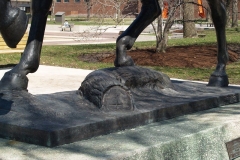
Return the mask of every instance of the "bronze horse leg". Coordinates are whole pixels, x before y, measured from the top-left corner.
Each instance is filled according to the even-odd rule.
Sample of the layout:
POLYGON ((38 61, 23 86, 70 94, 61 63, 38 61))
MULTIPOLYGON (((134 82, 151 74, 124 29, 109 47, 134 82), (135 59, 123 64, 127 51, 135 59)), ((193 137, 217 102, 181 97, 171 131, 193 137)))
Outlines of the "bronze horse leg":
POLYGON ((131 49, 133 45, 137 38, 146 27, 150 24, 161 14, 161 10, 159 5, 158 0, 141 0, 142 2, 142 6, 141 11, 137 18, 136 19, 127 29, 127 30, 122 33, 118 38, 116 42, 116 58, 114 64, 117 67, 125 66, 129 66, 134 65, 134 63, 132 59, 126 54, 126 50, 127 50, 131 49))
POLYGON ((27 90, 28 80, 26 76, 28 73, 32 73, 36 71, 38 69, 40 61, 40 56, 43 40, 46 23, 49 10, 51 6, 52 2, 52 0, 33 0, 32 3, 32 21, 29 35, 26 47, 22 56, 19 63, 13 69, 6 73, 5 74, 1 80, 0 85, 0 89, 3 90, 27 90))
POLYGON ((0 3, 0 31, 3 38, 8 46, 12 48, 16 48, 16 46, 19 42, 26 31, 28 23, 28 19, 25 13, 18 8, 12 7, 11 4, 10 0, 1 0, 0 3))
MULTIPOLYGON (((118 37, 117 42, 116 54, 116 58, 114 63, 116 67, 127 66, 135 65, 134 64, 133 60, 126 54, 126 50, 131 49, 135 41, 140 34, 155 18, 161 14, 161 11, 159 5, 158 0, 142 0, 142 9, 140 15, 136 19, 123 34, 118 37)), ((217 44, 218 50, 218 63, 216 69, 210 78, 208 86, 218 86, 223 87, 228 86, 228 78, 225 71, 227 60, 228 62, 228 56, 226 44, 225 26, 226 22, 226 14, 224 6, 221 0, 208 0, 208 5, 209 3, 212 13, 212 17, 214 25, 215 25, 218 45, 217 44)))
POLYGON ((226 21, 226 12, 222 0, 207 0, 209 5, 211 9, 211 13, 213 22, 215 27, 217 39, 218 56, 217 57, 218 62, 215 70, 212 74, 209 81, 209 86, 217 86, 224 87, 228 86, 229 82, 228 81, 228 77, 226 73, 226 65, 228 61, 229 58, 227 50, 226 37, 225 29, 226 21))

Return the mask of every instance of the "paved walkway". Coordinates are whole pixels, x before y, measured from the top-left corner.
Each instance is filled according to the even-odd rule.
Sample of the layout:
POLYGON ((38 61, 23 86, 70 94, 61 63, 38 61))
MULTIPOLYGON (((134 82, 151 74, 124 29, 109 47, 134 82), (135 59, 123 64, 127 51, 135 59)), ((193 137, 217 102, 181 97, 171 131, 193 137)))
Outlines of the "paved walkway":
MULTIPOLYGON (((29 93, 34 94, 45 94, 59 92, 77 90, 80 86, 82 82, 85 78, 92 70, 85 70, 81 69, 67 68, 50 66, 40 65, 39 69, 35 73, 31 74, 28 74, 29 83, 28 85, 28 89, 29 93)), ((0 69, 0 77, 3 77, 4 73, 8 71, 10 68, 8 69, 0 69)))
MULTIPOLYGON (((91 26, 75 25, 70 32, 67 28, 66 31, 62 31, 60 25, 47 25, 46 28, 44 38, 43 45, 71 45, 92 44, 98 44, 115 43, 120 31, 124 31, 128 26, 129 25, 120 25, 116 27, 112 26, 103 26, 101 27, 91 26)), ((138 38, 136 41, 154 41, 157 39, 156 38, 153 34, 149 34, 150 32, 153 33, 153 31, 152 26, 148 26, 144 31, 138 38)), ((23 52, 23 50, 0 50, 0 53, 2 53, 23 52)), ((175 24, 172 26, 172 30, 179 29, 181 29, 183 25, 175 24)), ((214 27, 209 27, 196 25, 197 28, 202 28, 200 29, 208 28, 212 28, 214 27)), ((169 38, 182 38, 182 35, 174 35, 169 38)), ((30 27, 30 25, 29 24, 28 31, 30 27)))
MULTIPOLYGON (((74 27, 71 32, 67 30, 68 31, 61 31, 61 30, 60 26, 56 25, 47 25, 45 33, 45 36, 43 45, 70 45, 91 44, 96 44, 111 43, 115 43, 120 31, 124 31, 128 26, 124 25, 125 26, 119 26, 115 27, 111 26, 105 26, 100 28, 93 26, 77 26, 79 25, 74 26, 74 27)), ((152 41, 156 40, 155 36, 151 35, 142 34, 138 37, 137 41, 152 41)))
MULTIPOLYGON (((44 38, 43 45, 71 45, 92 44, 101 44, 112 43, 116 43, 116 40, 119 35, 119 32, 124 30, 129 26, 119 26, 117 27, 107 26, 104 28, 97 28, 93 26, 81 26, 75 25, 71 32, 69 30, 63 31, 61 31, 61 27, 58 25, 47 25, 46 28, 44 38)), ((138 37, 137 41, 152 41, 156 40, 155 36, 147 34, 142 34, 138 37)), ((0 50, 0 53, 6 53, 23 52, 23 50, 11 50, 7 49, 9 50, 0 50)), ((28 29, 28 31, 30 27, 29 25, 28 29)))

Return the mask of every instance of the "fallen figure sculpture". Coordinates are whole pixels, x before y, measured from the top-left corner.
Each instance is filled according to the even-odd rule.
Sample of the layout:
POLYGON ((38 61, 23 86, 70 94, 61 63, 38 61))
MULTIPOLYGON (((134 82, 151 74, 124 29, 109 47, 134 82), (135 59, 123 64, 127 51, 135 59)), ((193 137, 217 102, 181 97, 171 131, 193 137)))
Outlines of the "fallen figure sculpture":
MULTIPOLYGON (((32 21, 29 36, 26 47, 19 63, 15 67, 5 74, 1 80, 1 85, 0 83, 1 90, 26 90, 28 85, 28 80, 26 76, 27 74, 35 72, 39 67, 41 51, 48 12, 52 4, 52 0, 32 0, 32 21)), ((140 14, 133 23, 129 26, 127 30, 120 35, 117 40, 116 54, 116 58, 114 63, 116 67, 130 66, 134 65, 133 60, 126 54, 126 50, 130 49, 139 35, 151 22, 161 14, 161 10, 159 5, 158 0, 142 0, 142 8, 140 14)), ((228 59, 228 56, 226 44, 225 28, 226 20, 226 12, 222 0, 207 0, 211 10, 213 22, 216 29, 218 56, 218 62, 215 70, 212 74, 209 81, 209 86, 218 86, 223 87, 228 86, 228 78, 225 70, 228 59)), ((19 9, 11 7, 10 0, 1 0, 0 5, 0 30, 2 35, 6 37, 5 40, 10 47, 14 47, 19 39, 23 34, 23 29, 26 28, 26 20, 19 9), (19 23, 16 25, 10 25, 15 23, 19 23)))

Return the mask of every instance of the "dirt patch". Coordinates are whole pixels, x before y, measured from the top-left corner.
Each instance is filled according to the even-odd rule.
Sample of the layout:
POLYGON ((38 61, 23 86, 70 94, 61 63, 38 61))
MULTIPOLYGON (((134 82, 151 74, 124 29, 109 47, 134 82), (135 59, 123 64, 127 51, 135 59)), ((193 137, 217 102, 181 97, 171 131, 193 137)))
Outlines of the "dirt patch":
MULTIPOLYGON (((154 49, 131 50, 127 52, 134 60, 135 64, 139 65, 148 66, 180 67, 197 68, 205 68, 214 67, 217 62, 217 50, 216 46, 180 46, 178 47, 169 47, 166 51, 166 53, 156 54, 154 49)), ((108 53, 97 53, 81 55, 79 58, 81 61, 94 62, 102 62, 113 63, 115 57, 115 53, 106 52, 108 53)), ((240 50, 240 45, 233 44, 228 46, 229 59, 229 63, 235 62, 239 60, 240 50)))

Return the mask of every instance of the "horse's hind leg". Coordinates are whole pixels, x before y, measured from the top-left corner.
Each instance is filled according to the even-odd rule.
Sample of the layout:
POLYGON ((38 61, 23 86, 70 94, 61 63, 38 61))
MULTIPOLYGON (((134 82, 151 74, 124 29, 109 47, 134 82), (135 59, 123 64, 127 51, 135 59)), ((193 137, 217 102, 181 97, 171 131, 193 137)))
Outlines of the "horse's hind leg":
POLYGON ((125 66, 129 66, 134 65, 134 63, 132 59, 126 54, 126 50, 130 50, 137 38, 144 29, 150 24, 161 14, 161 10, 159 6, 158 0, 142 0, 142 7, 141 11, 139 15, 136 19, 127 29, 127 30, 122 33, 118 38, 116 44, 116 58, 114 64, 117 67, 125 66))
POLYGON ((22 90, 27 89, 28 81, 27 77, 25 76, 29 73, 33 73, 38 69, 40 60, 40 56, 42 45, 43 39, 48 13, 52 3, 52 0, 33 0, 32 3, 32 13, 33 13, 31 26, 27 43, 26 47, 22 56, 19 63, 13 69, 6 73, 5 74, 1 80, 0 85, 0 89, 3 90, 22 90))
POLYGON ((228 86, 229 82, 228 81, 228 77, 225 70, 228 59, 229 59, 227 51, 226 38, 225 30, 226 20, 226 13, 222 0, 208 0, 208 3, 211 9, 211 13, 213 22, 215 27, 217 39, 218 57, 217 55, 218 62, 215 70, 212 74, 209 81, 209 86, 217 86, 224 87, 228 86))

